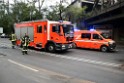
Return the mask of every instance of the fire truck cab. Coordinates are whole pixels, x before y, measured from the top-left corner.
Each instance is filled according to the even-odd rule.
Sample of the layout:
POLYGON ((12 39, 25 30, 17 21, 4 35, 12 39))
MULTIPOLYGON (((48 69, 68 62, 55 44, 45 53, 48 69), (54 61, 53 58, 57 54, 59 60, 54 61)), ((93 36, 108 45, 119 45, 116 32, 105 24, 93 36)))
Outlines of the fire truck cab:
POLYGON ((77 48, 78 47, 85 48, 94 49, 98 49, 104 52, 109 51, 107 50, 111 51, 114 50, 116 46, 115 41, 114 41, 111 39, 109 39, 107 34, 99 31, 93 30, 94 31, 86 30, 78 30, 80 31, 75 31, 74 36, 74 42, 77 48))
POLYGON ((21 37, 23 37, 25 33, 28 34, 31 40, 31 41, 29 45, 31 47, 32 47, 40 49, 44 48, 48 51, 53 52, 55 52, 55 50, 66 50, 72 48, 73 46, 72 47, 74 35, 74 30, 73 25, 69 22, 65 21, 61 22, 56 21, 40 20, 36 20, 38 21, 33 21, 17 23, 14 25, 15 29, 15 34, 17 35, 17 39, 16 43, 17 45, 21 45, 21 40, 20 42, 21 37))

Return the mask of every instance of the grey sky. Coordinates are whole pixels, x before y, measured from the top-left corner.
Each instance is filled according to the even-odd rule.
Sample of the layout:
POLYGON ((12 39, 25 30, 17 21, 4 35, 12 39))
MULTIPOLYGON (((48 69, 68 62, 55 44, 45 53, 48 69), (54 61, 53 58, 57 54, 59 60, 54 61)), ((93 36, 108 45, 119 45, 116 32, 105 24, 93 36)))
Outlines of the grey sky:
MULTIPOLYGON (((52 5, 54 5, 58 2, 60 2, 60 0, 45 0, 43 7, 48 7, 52 5)), ((75 1, 73 0, 66 0, 70 5, 71 1, 75 1)), ((13 0, 9 0, 9 2, 12 3, 15 1, 13 0)), ((23 1, 23 2, 28 0, 17 0, 19 1, 23 1)), ((4 0, 6 3, 8 0, 4 0)), ((68 4, 65 4, 66 7, 68 4)), ((30 0, 28 1, 33 1, 31 0, 30 0)), ((38 5, 38 3, 35 4, 38 5)))

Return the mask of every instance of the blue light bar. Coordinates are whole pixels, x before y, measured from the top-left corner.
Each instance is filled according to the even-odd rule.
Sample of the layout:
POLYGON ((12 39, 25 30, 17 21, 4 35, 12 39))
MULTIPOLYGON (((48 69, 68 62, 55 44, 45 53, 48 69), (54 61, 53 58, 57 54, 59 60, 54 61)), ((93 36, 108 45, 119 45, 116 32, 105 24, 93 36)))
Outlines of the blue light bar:
POLYGON ((91 28, 93 29, 90 29, 90 31, 94 31, 96 29, 91 28))

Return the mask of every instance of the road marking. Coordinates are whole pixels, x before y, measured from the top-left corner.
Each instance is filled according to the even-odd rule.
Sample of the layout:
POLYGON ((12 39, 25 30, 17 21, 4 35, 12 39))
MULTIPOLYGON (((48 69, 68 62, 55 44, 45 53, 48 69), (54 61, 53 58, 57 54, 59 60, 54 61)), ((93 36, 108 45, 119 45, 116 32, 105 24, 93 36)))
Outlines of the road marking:
POLYGON ((0 47, 6 47, 11 48, 11 44, 1 43, 0 42, 0 47))
POLYGON ((31 70, 35 72, 39 72, 39 70, 35 69, 25 65, 19 63, 10 59, 8 59, 8 61, 21 67, 31 70))
MULTIPOLYGON (((56 78, 61 80, 61 77, 65 79, 68 79, 67 82, 82 83, 96 83, 91 81, 85 80, 84 80, 73 78, 73 79, 69 76, 68 76, 58 73, 44 69, 39 68, 41 69, 39 70, 43 71, 41 72, 40 71, 35 69, 28 66, 26 66, 17 62, 10 59, 7 60, 12 63, 27 69, 37 72, 42 75, 38 76, 38 77, 49 80, 53 80, 51 79, 55 80, 54 77, 55 75, 55 79, 57 75, 58 78, 56 78), (41 73, 44 72, 48 75, 50 75, 50 79, 49 77, 42 76, 44 75, 41 73), (53 75, 53 79, 52 77, 53 75), (60 78, 59 79, 59 77, 60 77, 60 78)), ((32 79, 37 82, 42 82, 36 78, 29 77, 32 79)), ((65 80, 65 82, 66 82, 66 81, 65 80)))
POLYGON ((121 64, 112 63, 108 62, 105 62, 94 60, 82 58, 72 57, 58 55, 49 55, 52 56, 57 57, 65 59, 73 60, 83 62, 89 63, 102 65, 115 67, 119 67, 121 64))
POLYGON ((94 64, 107 66, 114 67, 119 67, 123 64, 112 63, 110 62, 106 62, 95 60, 89 59, 76 57, 71 57, 65 56, 54 54, 44 52, 40 52, 29 50, 31 52, 40 53, 38 54, 43 54, 54 57, 65 59, 77 61, 82 62, 94 64))
POLYGON ((1 58, 4 56, 0 55, 0 59, 1 58))
MULTIPOLYGON (((45 54, 46 55, 55 57, 65 59, 77 61, 88 63, 101 65, 113 67, 119 67, 123 64, 120 64, 108 62, 99 61, 90 59, 83 58, 73 57, 64 56, 55 54, 48 53, 44 52, 40 52, 32 50, 28 50, 28 51, 41 54, 45 54)), ((16 49, 20 49, 22 48, 18 48, 16 49)))
POLYGON ((43 79, 51 80, 50 79, 49 77, 46 77, 42 75, 39 75, 41 76, 37 76, 43 79))

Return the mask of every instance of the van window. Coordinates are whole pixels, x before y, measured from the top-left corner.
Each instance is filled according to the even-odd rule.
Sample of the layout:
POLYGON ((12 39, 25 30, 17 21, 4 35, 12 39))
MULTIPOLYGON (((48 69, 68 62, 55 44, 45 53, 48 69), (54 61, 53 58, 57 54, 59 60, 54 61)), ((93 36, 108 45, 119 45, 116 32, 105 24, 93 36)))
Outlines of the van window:
POLYGON ((60 25, 53 25, 52 28, 52 32, 55 32, 60 33, 60 25))
POLYGON ((43 26, 39 25, 37 27, 37 33, 42 33, 42 27, 43 26))
POLYGON ((90 39, 91 38, 91 34, 89 33, 82 33, 81 38, 86 38, 90 39))
POLYGON ((111 37, 110 33, 101 33, 102 37, 106 39, 110 39, 109 38, 111 39, 111 37))
POLYGON ((93 39, 101 39, 101 37, 97 34, 93 34, 93 39))

